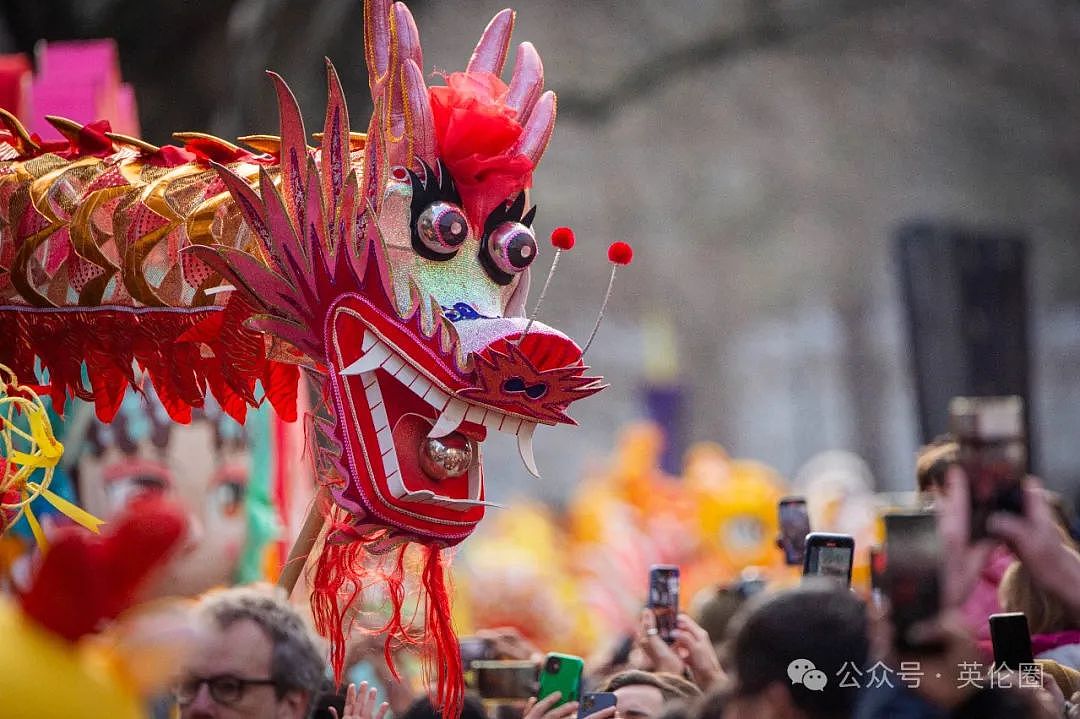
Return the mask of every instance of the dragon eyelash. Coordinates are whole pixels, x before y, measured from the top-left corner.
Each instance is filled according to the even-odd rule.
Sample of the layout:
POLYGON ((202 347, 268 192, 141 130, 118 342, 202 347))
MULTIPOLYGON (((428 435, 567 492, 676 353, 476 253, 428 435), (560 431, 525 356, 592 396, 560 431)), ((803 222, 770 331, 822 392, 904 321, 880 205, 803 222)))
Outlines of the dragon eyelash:
POLYGON ((435 203, 447 203, 461 209, 462 202, 452 177, 441 160, 436 160, 437 170, 421 159, 417 159, 423 169, 424 175, 423 179, 413 170, 406 168, 412 187, 412 196, 410 208, 410 237, 413 250, 421 256, 434 261, 445 261, 454 255, 444 256, 433 252, 425 246, 419 235, 418 224, 421 215, 435 203))
POLYGON ((436 161, 437 171, 422 160, 418 160, 424 171, 424 179, 411 169, 406 170, 410 179, 412 187, 411 214, 411 221, 414 234, 416 230, 416 222, 420 214, 433 203, 442 201, 461 207, 462 201, 452 177, 440 159, 436 161))
POLYGON ((502 203, 492 210, 485 222, 481 240, 481 247, 479 258, 482 266, 492 279, 497 283, 504 286, 512 282, 513 276, 499 269, 491 258, 488 249, 489 236, 503 223, 518 223, 530 228, 537 212, 536 204, 525 213, 525 192, 521 191, 512 202, 502 203))
POLYGON ((535 204, 526 214, 525 209, 525 192, 521 191, 512 202, 503 203, 494 208, 485 221, 482 236, 484 240, 501 224, 505 222, 519 223, 530 228, 537 210, 535 204))

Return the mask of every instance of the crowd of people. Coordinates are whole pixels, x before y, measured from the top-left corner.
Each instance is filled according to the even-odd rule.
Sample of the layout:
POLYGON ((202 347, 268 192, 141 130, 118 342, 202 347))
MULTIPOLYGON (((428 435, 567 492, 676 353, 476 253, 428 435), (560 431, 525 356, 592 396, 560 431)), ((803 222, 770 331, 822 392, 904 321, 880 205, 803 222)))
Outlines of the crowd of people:
MULTIPOLYGON (((656 606, 643 576, 632 587, 624 572, 612 572, 621 603, 641 609, 637 619, 591 627, 589 641, 573 643, 568 631, 589 621, 565 622, 558 633, 531 625, 582 606, 558 606, 560 596, 526 581, 523 591, 499 593, 497 572, 478 584, 476 561, 468 576, 473 592, 491 593, 488 604, 473 602, 459 648, 467 685, 461 716, 469 719, 722 719, 1061 718, 1080 719, 1080 530, 1066 502, 1031 476, 1023 481, 1013 510, 978 515, 978 483, 968 476, 958 443, 947 437, 919 453, 910 510, 932 528, 934 552, 922 586, 888 581, 906 559, 891 545, 887 521, 883 567, 872 562, 871 582, 850 580, 854 555, 833 554, 814 577, 809 560, 800 579, 789 555, 791 527, 784 524, 782 498, 779 541, 745 554, 743 572, 735 553, 704 552, 682 569, 696 590, 665 609, 656 606), (990 620, 1006 613, 1022 616, 1027 628, 1019 639, 1025 658, 1004 662, 990 620), (579 678, 554 690, 540 682, 553 654, 586 654, 579 678), (497 669, 528 682, 492 688, 482 672, 497 669), (715 577, 701 593, 696 591, 712 562, 715 577), (775 564, 760 564, 761 551, 775 553, 775 564)), ((315 634, 304 585, 292 592, 248 580, 265 556, 265 538, 252 543, 252 518, 260 517, 258 475, 249 485, 236 459, 245 449, 237 429, 209 411, 184 428, 141 419, 143 408, 131 404, 107 430, 94 422, 72 473, 88 508, 104 519, 113 536, 100 538, 46 516, 50 549, 15 560, 0 558, 0 631, 12 626, 3 593, 18 597, 28 618, 74 644, 140 645, 146 630, 132 630, 123 606, 155 607, 168 597, 196 598, 181 608, 183 631, 176 631, 176 611, 146 644, 165 642, 164 659, 125 669, 118 683, 154 719, 225 717, 292 719, 448 719, 413 647, 387 639, 372 621, 349 636, 343 682, 334 682, 325 641, 315 634), (169 489, 194 475, 216 490, 169 489), (176 466, 173 474, 149 473, 164 456, 176 466)), ((699 451, 683 479, 648 480, 649 452, 626 451, 617 464, 634 479, 617 486, 648 516, 652 505, 684 508, 741 487, 760 489, 751 517, 781 496, 756 465, 741 465, 710 449, 699 451)), ((20 634, 0 649, 0 698, 35 675, 35 661, 54 668, 69 660, 18 624, 20 634)), ((606 552, 627 571, 644 573, 640 557, 609 542, 593 544, 590 566, 606 552)), ((14 702, 0 702, 0 718, 39 716, 22 693, 14 702)), ((629 517, 624 506, 595 494, 584 506, 613 517, 629 517)), ((548 524, 521 522, 519 541, 543 543, 535 534, 548 524)), ((121 719, 101 702, 85 714, 121 719)), ((45 686, 37 683, 36 698, 62 705, 45 686)), ((91 660, 86 671, 93 687, 100 662, 91 660)), ((670 539, 679 522, 667 521, 660 536, 670 539)), ((509 554, 519 566, 531 563, 530 554, 509 554)), ((869 549, 860 534, 854 549, 865 557, 869 549)), ((628 543, 648 534, 621 533, 628 543)), ((596 516, 588 515, 581 526, 596 527, 596 516)))
MULTIPOLYGON (((908 642, 897 637, 887 599, 878 592, 865 596, 830 578, 809 577, 795 586, 773 588, 761 581, 720 587, 695 617, 681 612, 666 642, 652 610, 643 608, 636 636, 613 642, 611 655, 588 660, 579 691, 612 693, 616 702, 590 715, 556 691, 540 698, 493 701, 470 693, 462 716, 498 719, 568 719, 577 715, 599 719, 699 719, 744 718, 867 719, 903 717, 1080 718, 1080 555, 1060 503, 1033 477, 1024 483, 1023 514, 996 514, 990 518, 991 538, 970 540, 968 482, 946 445, 927 449, 920 461, 920 488, 933 504, 941 545, 941 610, 936 617, 906 629, 908 642), (989 614, 1003 610, 1024 612, 1031 628, 1034 662, 1017 666, 996 665, 987 639, 989 614)), ((424 692, 395 681, 385 664, 377 638, 357 638, 351 658, 367 668, 370 679, 339 692, 327 678, 323 649, 295 608, 278 592, 255 586, 212 591, 198 602, 197 611, 211 629, 186 664, 173 696, 180 717, 334 717, 341 719, 417 718, 440 716, 424 692)), ((501 627, 478 631, 491 659, 543 664, 544 652, 560 648, 535 646, 515 628, 501 627)))

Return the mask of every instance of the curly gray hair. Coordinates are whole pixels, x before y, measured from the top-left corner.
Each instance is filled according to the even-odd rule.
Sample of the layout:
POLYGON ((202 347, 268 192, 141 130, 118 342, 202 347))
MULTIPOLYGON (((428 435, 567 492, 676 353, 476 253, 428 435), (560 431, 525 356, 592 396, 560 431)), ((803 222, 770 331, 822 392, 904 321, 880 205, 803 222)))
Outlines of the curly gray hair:
POLYGON ((198 615, 224 630, 239 620, 251 620, 264 630, 273 644, 270 678, 274 681, 279 697, 288 691, 299 690, 307 693, 310 705, 322 686, 326 667, 321 642, 308 627, 301 615, 290 605, 282 591, 268 585, 254 585, 217 590, 202 596, 197 606, 198 615))

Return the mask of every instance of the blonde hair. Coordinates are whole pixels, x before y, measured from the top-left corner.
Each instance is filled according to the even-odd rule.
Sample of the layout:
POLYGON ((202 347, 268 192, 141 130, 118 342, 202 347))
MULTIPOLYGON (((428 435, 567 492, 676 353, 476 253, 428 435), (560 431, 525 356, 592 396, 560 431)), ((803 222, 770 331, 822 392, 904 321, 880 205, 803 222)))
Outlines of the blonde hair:
MULTIPOLYGON (((1071 614, 1063 603, 1052 594, 1044 590, 1033 581, 1029 571, 1021 562, 1017 561, 1010 565, 1003 575, 998 591, 998 598, 1004 610, 1014 612, 1023 612, 1026 616, 1031 634, 1042 634, 1080 628, 1080 624, 1071 618, 1071 614)), ((1080 554, 1066 544, 1065 550, 1069 552, 1080 562, 1080 554)))
POLYGON ((945 484, 945 476, 949 467, 958 461, 958 444, 948 436, 943 436, 920 448, 916 460, 916 473, 919 492, 928 492, 935 489, 942 490, 945 484))

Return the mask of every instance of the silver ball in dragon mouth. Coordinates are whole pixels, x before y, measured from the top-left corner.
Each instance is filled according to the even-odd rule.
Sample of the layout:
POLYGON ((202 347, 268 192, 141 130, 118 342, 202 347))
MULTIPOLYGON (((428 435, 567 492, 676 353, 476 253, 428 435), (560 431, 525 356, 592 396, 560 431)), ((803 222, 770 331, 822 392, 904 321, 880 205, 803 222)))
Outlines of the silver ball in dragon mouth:
POLYGON ((425 437, 421 441, 419 456, 420 467, 424 473, 434 480, 441 480, 460 475, 466 472, 472 465, 474 456, 473 443, 461 433, 453 432, 446 436, 438 438, 425 437))

